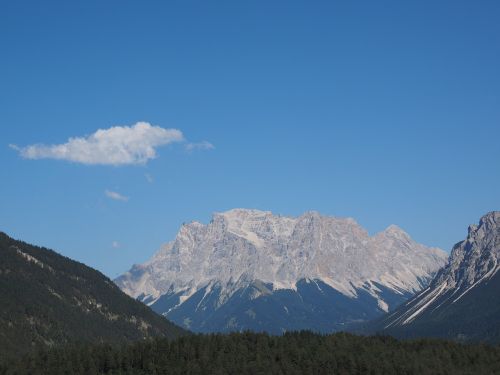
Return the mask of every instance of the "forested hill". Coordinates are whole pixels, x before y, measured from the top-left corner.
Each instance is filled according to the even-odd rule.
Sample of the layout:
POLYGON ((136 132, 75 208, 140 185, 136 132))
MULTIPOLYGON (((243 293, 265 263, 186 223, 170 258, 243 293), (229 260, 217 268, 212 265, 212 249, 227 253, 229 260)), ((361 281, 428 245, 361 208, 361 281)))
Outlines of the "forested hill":
POLYGON ((148 307, 124 294, 112 281, 98 271, 44 248, 37 247, 13 239, 0 231, 0 359, 28 352, 38 346, 49 347, 75 342, 116 342, 127 342, 156 336, 170 338, 177 337, 187 332, 152 311, 148 307))
POLYGON ((200 374, 252 374, 273 374, 293 375, 305 374, 382 375, 471 374, 478 375, 485 374, 492 375, 500 373, 500 348, 482 345, 462 345, 457 343, 438 340, 399 341, 390 337, 364 337, 341 333, 330 335, 320 335, 307 332, 299 332, 275 336, 251 333, 199 335, 191 335, 171 341, 160 339, 115 347, 105 344, 93 346, 75 346, 56 349, 32 355, 0 371, 0 375, 23 374, 83 374, 87 375, 102 374, 200 374))

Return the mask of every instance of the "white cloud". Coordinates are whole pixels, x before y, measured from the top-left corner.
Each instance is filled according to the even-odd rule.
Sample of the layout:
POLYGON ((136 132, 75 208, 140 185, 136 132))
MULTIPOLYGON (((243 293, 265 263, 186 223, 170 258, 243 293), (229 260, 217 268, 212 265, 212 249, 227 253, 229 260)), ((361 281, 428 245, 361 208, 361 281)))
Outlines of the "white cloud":
POLYGON ((88 136, 70 138, 66 143, 51 145, 37 144, 21 147, 14 145, 8 145, 19 153, 24 159, 57 159, 92 165, 119 165, 144 164, 157 156, 156 148, 172 143, 185 141, 182 132, 176 129, 167 129, 152 125, 146 122, 139 122, 132 126, 117 126, 106 129, 100 129, 88 136))
POLYGON ((120 248, 121 246, 121 244, 117 241, 113 241, 112 243, 112 247, 115 249, 120 248))
POLYGON ((154 182, 154 178, 151 174, 147 173, 144 174, 146 175, 144 175, 147 181, 151 184, 154 182))
POLYGON ((201 141, 203 142, 195 143, 189 143, 185 145, 185 149, 189 152, 191 152, 195 150, 211 150, 215 149, 215 146, 211 143, 207 141, 201 141))
POLYGON ((117 192, 106 190, 105 193, 106 196, 111 199, 115 200, 124 201, 128 201, 129 199, 129 197, 123 195, 117 192))

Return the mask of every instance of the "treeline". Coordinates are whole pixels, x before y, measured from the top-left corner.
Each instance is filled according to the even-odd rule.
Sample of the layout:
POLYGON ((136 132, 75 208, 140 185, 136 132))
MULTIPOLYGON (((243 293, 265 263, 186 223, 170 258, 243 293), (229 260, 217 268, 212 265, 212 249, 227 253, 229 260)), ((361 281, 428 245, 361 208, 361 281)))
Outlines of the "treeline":
POLYGON ((427 340, 401 341, 385 336, 362 337, 344 333, 320 335, 304 331, 276 336, 254 333, 198 335, 185 336, 172 341, 156 339, 128 345, 114 346, 105 344, 72 346, 43 351, 29 355, 19 361, 12 362, 0 370, 1 375, 22 374, 87 374, 261 374, 365 374, 369 375, 442 374, 500 374, 500 347, 477 344, 465 345, 443 340, 427 340))

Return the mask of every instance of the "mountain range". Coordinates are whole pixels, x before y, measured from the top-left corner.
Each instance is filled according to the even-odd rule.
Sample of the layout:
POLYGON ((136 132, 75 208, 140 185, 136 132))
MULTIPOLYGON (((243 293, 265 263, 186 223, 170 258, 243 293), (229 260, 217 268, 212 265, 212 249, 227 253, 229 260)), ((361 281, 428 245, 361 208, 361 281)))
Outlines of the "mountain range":
POLYGON ((149 262, 136 266, 115 281, 119 287, 98 271, 46 249, 15 240, 0 231, 0 361, 31 352, 36 348, 63 347, 73 343, 124 343, 156 337, 175 338, 189 333, 164 317, 186 328, 200 332, 222 332, 250 330, 274 333, 303 329, 325 332, 349 330, 371 334, 378 333, 404 338, 435 337, 463 341, 500 343, 500 212, 490 212, 469 228, 467 238, 454 246, 449 257, 443 251, 417 244, 401 229, 393 225, 372 236, 352 219, 326 217, 312 211, 298 217, 283 217, 264 211, 237 209, 215 214, 209 224, 194 222, 183 225, 175 239, 161 248, 149 262))
POLYGON ((428 287, 394 311, 369 326, 368 333, 377 331, 400 337, 437 337, 468 341, 481 341, 500 342, 500 271, 500 211, 488 213, 481 218, 478 225, 470 225, 467 238, 454 246, 447 265, 439 271, 428 287))
POLYGON ((147 263, 133 266, 131 270, 114 281, 124 292, 148 305, 154 310, 176 323, 195 332, 221 332, 251 330, 275 333, 301 329, 328 332, 344 329, 353 323, 367 321, 381 316, 426 287, 438 270, 446 263, 447 255, 444 251, 416 243, 399 227, 392 225, 385 230, 372 236, 353 219, 322 216, 316 212, 308 212, 298 217, 279 216, 267 211, 235 209, 215 214, 209 224, 194 222, 183 225, 174 240, 166 244, 147 263))

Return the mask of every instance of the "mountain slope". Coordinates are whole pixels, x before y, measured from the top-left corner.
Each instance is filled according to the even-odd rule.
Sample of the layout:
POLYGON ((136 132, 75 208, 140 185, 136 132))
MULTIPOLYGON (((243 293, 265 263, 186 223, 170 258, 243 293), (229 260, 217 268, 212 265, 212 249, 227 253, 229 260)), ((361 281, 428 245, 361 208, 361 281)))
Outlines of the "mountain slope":
POLYGON ((465 340, 475 340, 500 342, 500 271, 500 212, 491 212, 481 218, 478 226, 470 225, 467 239, 454 245, 448 264, 436 276, 429 287, 393 313, 378 321, 372 329, 379 330, 402 337, 431 336, 465 340))
POLYGON ((37 346, 49 346, 78 341, 91 342, 118 342, 135 340, 155 336, 174 338, 186 332, 158 315, 142 304, 132 299, 122 292, 106 277, 97 271, 47 249, 34 246, 15 240, 0 231, 0 358, 26 352, 37 346))
POLYGON ((325 332, 337 330, 352 322, 369 320, 393 308, 427 285, 434 274, 445 262, 446 254, 438 249, 431 249, 416 243, 400 228, 393 226, 372 237, 352 219, 342 219, 322 216, 313 211, 296 218, 277 216, 269 212, 254 210, 236 209, 216 214, 208 225, 194 222, 182 226, 175 240, 167 244, 144 265, 137 265, 115 281, 126 293, 144 302, 173 321, 195 331, 207 332, 236 331, 247 329, 277 333, 297 329, 313 329, 325 332))

